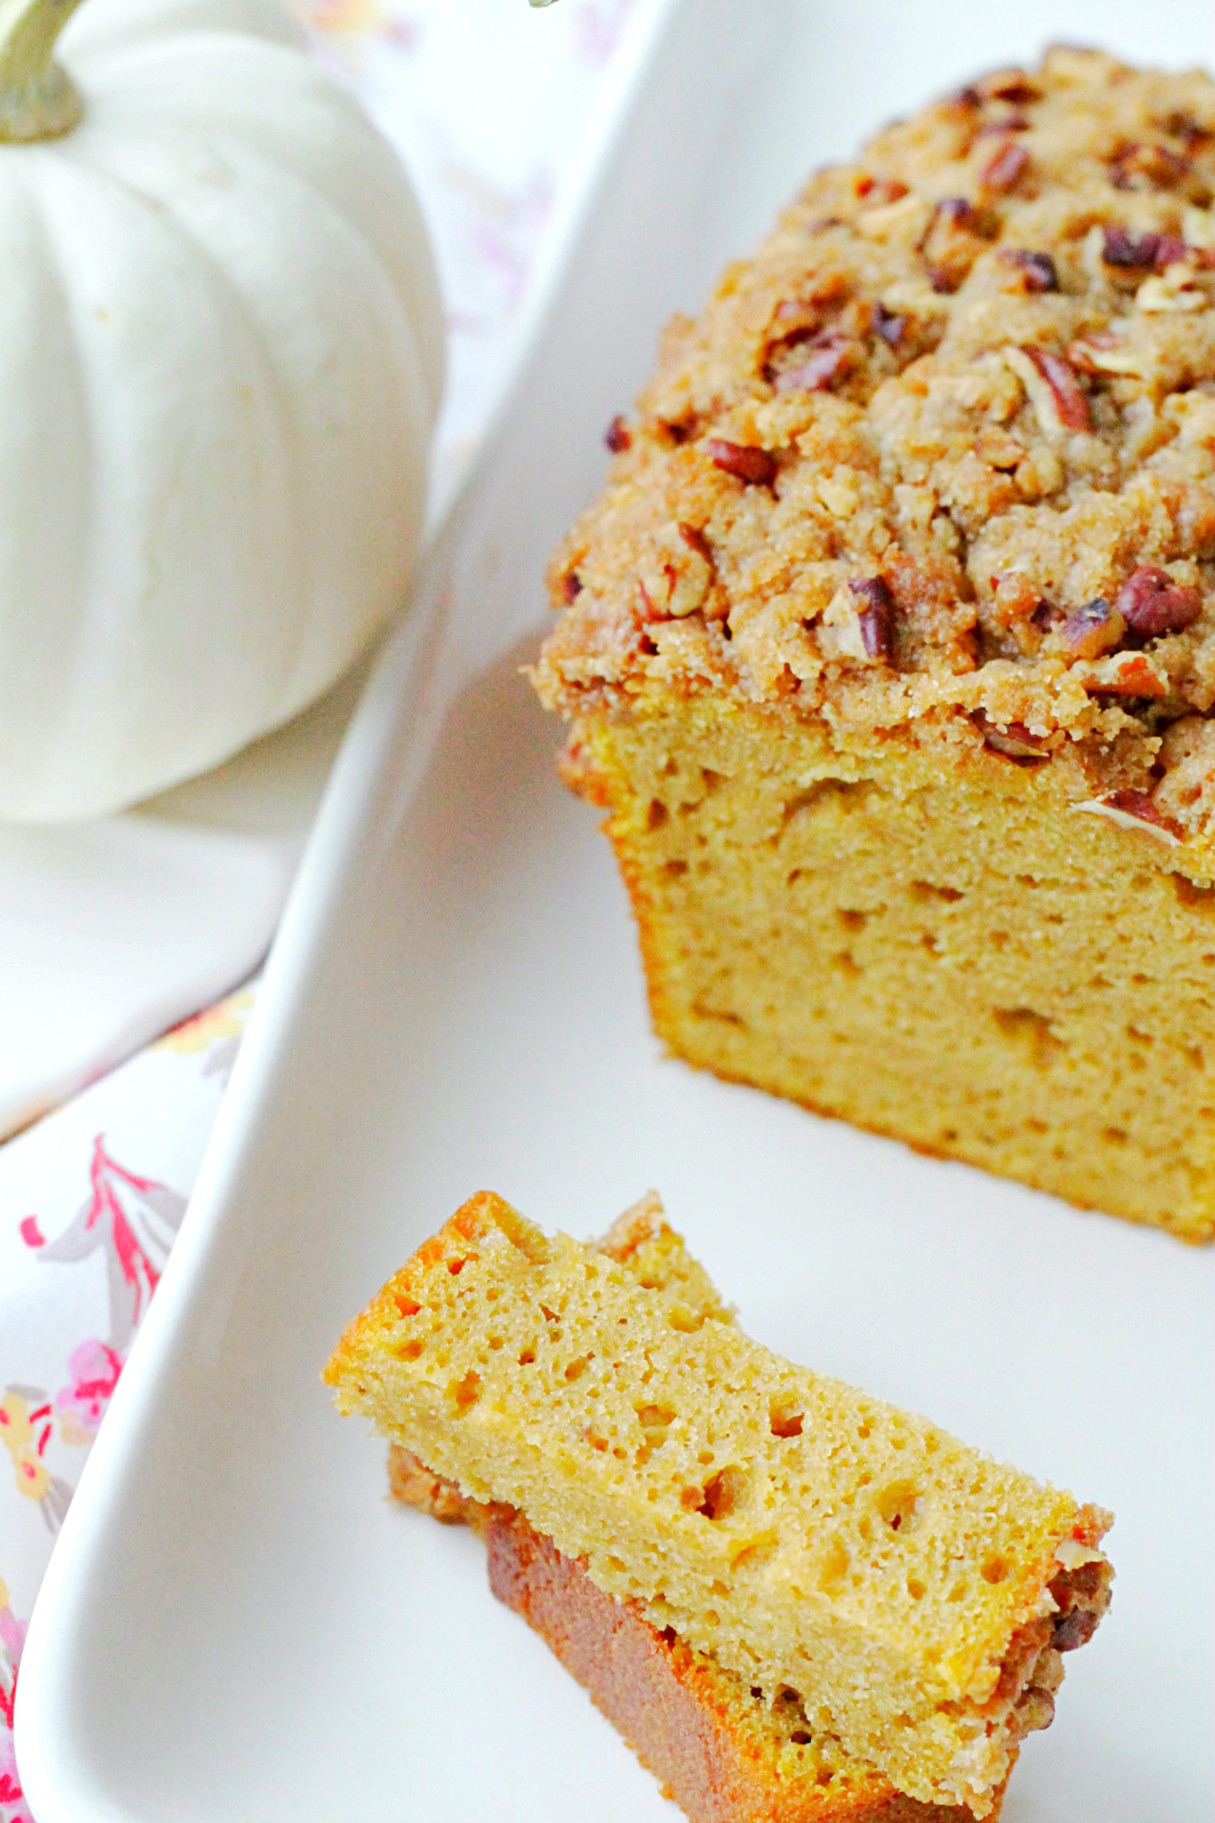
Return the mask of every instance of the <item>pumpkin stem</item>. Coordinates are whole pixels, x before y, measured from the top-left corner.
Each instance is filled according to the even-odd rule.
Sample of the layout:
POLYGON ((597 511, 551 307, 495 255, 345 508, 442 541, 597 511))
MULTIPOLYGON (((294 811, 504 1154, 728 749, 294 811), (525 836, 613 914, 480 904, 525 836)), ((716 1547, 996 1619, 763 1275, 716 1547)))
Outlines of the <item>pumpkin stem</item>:
POLYGON ((68 74, 52 59, 58 36, 80 0, 0 0, 0 141, 18 143, 58 137, 70 131, 81 120, 83 103, 68 74))

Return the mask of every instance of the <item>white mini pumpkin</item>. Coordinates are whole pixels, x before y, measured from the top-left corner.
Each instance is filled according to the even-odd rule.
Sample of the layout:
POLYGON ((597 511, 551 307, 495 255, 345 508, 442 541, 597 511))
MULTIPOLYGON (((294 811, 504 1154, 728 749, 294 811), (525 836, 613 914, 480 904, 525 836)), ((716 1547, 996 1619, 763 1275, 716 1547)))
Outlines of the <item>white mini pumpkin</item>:
POLYGON ((424 507, 426 450, 442 387, 442 326, 433 266, 421 217, 397 157, 354 102, 312 62, 279 0, 87 0, 48 66, 48 51, 71 0, 0 0, 0 354, 0 818, 53 821, 110 811, 213 765, 310 702, 346 669, 401 598, 424 507))

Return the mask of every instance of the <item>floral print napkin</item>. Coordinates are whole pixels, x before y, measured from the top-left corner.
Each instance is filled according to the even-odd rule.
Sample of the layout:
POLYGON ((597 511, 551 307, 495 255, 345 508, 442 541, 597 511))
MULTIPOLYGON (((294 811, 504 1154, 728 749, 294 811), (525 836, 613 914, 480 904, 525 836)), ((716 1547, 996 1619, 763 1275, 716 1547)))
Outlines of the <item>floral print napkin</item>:
MULTIPOLYGON (((0 1823, 33 1823, 20 1786, 10 1728, 26 1623, 57 1533, 137 1329, 164 1271, 257 988, 251 984, 183 1024, 0 1149, 0 1823)), ((570 152, 600 82, 628 33, 633 0, 572 0, 538 11, 522 0, 303 0, 320 57, 359 93, 408 161, 431 226, 447 299, 451 366, 438 452, 441 479, 449 481, 467 458, 508 374, 512 335, 566 179, 570 152)))

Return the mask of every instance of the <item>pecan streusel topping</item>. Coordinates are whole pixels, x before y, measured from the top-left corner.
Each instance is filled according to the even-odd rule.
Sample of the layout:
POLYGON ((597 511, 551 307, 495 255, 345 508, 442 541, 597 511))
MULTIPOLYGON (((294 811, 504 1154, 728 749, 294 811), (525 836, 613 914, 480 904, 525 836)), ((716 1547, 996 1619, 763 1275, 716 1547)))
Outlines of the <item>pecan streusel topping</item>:
POLYGON ((711 687, 791 715, 825 717, 841 735, 884 729, 988 748, 1016 764, 1059 763, 1078 797, 1132 791, 1151 798, 1182 836, 1205 828, 1215 807, 1215 739, 1207 738, 1215 690, 1215 86, 1203 73, 1136 72, 1098 53, 1055 48, 1037 71, 1001 71, 878 135, 858 161, 817 174, 754 257, 729 268, 699 323, 678 318, 666 334, 660 368, 632 416, 613 425, 610 485, 556 556, 553 597, 566 610, 536 670, 542 694, 568 714, 661 691, 711 687))

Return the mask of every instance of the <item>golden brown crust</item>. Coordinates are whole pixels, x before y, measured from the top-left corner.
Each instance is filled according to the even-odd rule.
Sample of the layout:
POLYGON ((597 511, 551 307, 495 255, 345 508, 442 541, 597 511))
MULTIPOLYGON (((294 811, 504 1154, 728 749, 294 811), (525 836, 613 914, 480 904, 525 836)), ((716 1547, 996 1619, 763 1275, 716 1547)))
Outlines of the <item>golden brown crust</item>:
POLYGON ((677 1639, 658 1632, 637 1610, 600 1592, 582 1570, 518 1516, 492 1519, 487 1534, 491 1588, 498 1599, 524 1616, 694 1823, 945 1823, 946 1818, 971 1823, 965 1808, 921 1803, 876 1780, 867 1788, 836 1792, 831 1781, 822 1785, 781 1776, 778 1764, 764 1753, 757 1738, 747 1739, 722 1697, 716 1668, 677 1639))
POLYGON ((916 738, 1061 766, 1076 799, 1137 792, 1167 835, 1204 830, 1215 804, 1215 756, 1205 739, 1215 693, 1215 86, 1205 75, 1137 72, 1095 53, 1054 50, 1038 72, 1005 71, 879 135, 858 163, 818 174, 752 261, 730 267, 699 323, 676 322, 634 418, 615 427, 610 485, 553 561, 554 602, 566 611, 535 672, 544 699, 569 715, 692 691, 720 692, 784 715, 824 718, 838 734, 903 728, 916 738))

